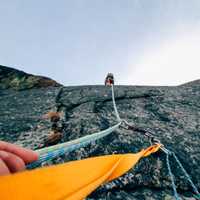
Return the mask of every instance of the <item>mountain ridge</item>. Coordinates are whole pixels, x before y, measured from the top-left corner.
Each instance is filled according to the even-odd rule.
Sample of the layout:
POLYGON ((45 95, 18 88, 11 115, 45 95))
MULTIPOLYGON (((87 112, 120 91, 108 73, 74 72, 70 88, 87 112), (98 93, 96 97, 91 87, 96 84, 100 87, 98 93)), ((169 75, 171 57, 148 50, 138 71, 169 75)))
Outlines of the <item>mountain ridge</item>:
POLYGON ((31 74, 29 74, 23 71, 8 67, 0 65, 0 89, 6 89, 11 88, 17 90, 21 90, 34 88, 47 87, 51 86, 53 87, 57 87, 62 85, 53 80, 49 78, 42 76, 38 76, 31 74))

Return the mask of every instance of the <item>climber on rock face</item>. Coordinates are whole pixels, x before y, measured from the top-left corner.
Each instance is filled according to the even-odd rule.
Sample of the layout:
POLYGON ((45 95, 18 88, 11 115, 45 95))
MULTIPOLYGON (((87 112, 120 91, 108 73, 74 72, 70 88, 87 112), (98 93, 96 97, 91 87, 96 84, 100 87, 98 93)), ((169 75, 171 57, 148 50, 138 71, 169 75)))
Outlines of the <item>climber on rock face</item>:
POLYGON ((108 73, 105 80, 105 86, 111 86, 113 84, 114 86, 114 75, 112 73, 108 73))

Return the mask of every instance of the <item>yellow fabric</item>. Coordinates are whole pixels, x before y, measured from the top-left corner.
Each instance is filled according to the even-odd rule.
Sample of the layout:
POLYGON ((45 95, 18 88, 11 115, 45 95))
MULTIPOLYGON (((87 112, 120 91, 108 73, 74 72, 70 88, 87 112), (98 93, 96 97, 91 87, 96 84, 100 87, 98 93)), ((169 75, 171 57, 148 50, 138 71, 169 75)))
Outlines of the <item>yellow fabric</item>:
POLYGON ((55 165, 50 167, 45 167, 38 169, 23 172, 12 175, 4 176, 0 177, 0 196, 2 200, 82 200, 85 198, 100 185, 107 182, 112 180, 120 176, 126 172, 131 168, 138 162, 140 158, 147 156, 155 152, 161 147, 157 144, 139 152, 134 154, 127 154, 109 155, 90 158, 82 160, 69 162, 64 164, 55 165))

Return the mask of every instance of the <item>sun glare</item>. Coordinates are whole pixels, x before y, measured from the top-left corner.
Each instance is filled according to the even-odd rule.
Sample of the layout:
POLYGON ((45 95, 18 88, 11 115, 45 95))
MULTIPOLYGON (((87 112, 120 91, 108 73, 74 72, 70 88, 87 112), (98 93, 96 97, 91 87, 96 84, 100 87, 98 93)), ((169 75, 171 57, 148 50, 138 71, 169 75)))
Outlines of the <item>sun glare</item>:
POLYGON ((178 35, 177 38, 168 40, 162 43, 159 48, 155 49, 145 50, 143 55, 137 64, 131 67, 131 75, 128 79, 128 84, 141 85, 177 85, 200 78, 200 30, 192 33, 184 35, 178 35))

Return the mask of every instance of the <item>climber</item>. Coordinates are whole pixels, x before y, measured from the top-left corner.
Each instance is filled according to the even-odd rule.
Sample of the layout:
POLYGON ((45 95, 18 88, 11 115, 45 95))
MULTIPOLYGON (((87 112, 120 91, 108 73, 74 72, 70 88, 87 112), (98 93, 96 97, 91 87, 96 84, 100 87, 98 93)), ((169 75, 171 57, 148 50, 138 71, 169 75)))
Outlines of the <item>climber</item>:
POLYGON ((114 75, 112 73, 108 73, 105 80, 105 85, 107 86, 111 86, 113 84, 114 86, 114 75))
POLYGON ((37 160, 38 158, 38 153, 35 152, 31 150, 23 148, 14 144, 13 144, 6 142, 0 141, 0 175, 6 175, 12 173, 18 172, 26 169, 25 165, 32 162, 37 160))

